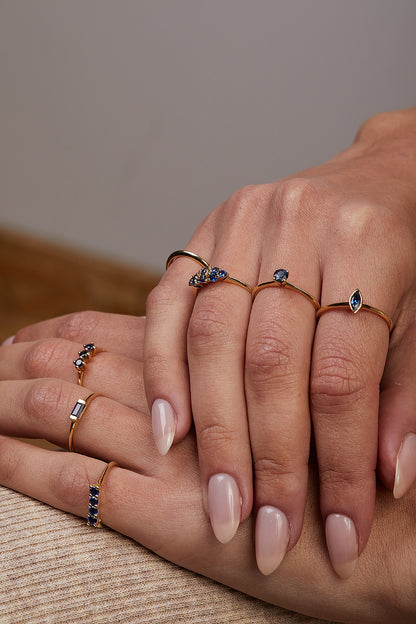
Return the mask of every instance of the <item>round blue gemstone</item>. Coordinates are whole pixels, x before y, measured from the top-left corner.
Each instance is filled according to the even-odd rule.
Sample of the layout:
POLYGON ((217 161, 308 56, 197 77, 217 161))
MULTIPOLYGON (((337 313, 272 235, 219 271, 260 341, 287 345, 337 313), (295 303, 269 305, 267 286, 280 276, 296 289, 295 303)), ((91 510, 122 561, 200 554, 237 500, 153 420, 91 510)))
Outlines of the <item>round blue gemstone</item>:
POLYGON ((227 271, 223 270, 219 270, 219 274, 218 275, 220 279, 222 279, 226 278, 228 274, 227 271))
POLYGON ((88 351, 93 352, 95 349, 95 344, 93 343, 89 343, 84 345, 84 349, 86 349, 88 351))
POLYGON ((98 498, 96 497, 90 497, 89 500, 89 505, 96 506, 98 505, 98 498))
POLYGON ((289 274, 287 270, 282 269, 278 269, 274 272, 273 277, 273 279, 277 282, 283 284, 287 281, 288 277, 289 274))
POLYGON ((85 368, 85 363, 80 357, 73 362, 76 368, 82 370, 85 368))
POLYGON ((87 521, 89 525, 91 525, 95 526, 97 523, 97 518, 89 515, 87 521))
POLYGON ((98 497, 99 493, 99 488, 95 486, 90 486, 90 496, 97 497, 98 497))
POLYGON ((89 507, 89 516, 97 516, 98 510, 97 508, 89 507))
POLYGON ((83 359, 88 360, 90 357, 90 352, 87 350, 83 350, 79 352, 80 357, 83 359))

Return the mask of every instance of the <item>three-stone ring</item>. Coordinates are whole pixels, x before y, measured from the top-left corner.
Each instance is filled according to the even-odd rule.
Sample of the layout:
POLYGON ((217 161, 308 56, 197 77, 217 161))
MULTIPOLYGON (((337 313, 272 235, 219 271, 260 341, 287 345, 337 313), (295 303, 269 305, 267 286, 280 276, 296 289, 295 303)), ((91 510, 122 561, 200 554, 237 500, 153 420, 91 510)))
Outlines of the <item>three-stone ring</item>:
POLYGON ((271 287, 280 287, 289 289, 294 291, 300 294, 310 301, 314 307, 316 311, 320 309, 320 305, 315 297, 306 291, 288 282, 289 272, 285 269, 276 269, 273 275, 273 281, 270 281, 258 284, 253 290, 252 297, 253 295, 253 301, 260 291, 266 288, 271 287))
POLYGON ((363 297, 361 292, 359 289, 355 289, 350 296, 348 302, 343 302, 335 303, 323 306, 318 309, 316 315, 317 321, 324 313, 338 309, 348 309, 355 314, 362 310, 368 311, 382 318, 386 323, 390 333, 394 324, 389 316, 379 309, 364 303, 363 297))
POLYGON ((105 349, 97 348, 95 344, 91 342, 84 345, 82 350, 78 354, 79 357, 73 361, 78 377, 78 385, 82 385, 83 381, 83 377, 85 372, 85 366, 89 361, 96 353, 103 352, 105 349))

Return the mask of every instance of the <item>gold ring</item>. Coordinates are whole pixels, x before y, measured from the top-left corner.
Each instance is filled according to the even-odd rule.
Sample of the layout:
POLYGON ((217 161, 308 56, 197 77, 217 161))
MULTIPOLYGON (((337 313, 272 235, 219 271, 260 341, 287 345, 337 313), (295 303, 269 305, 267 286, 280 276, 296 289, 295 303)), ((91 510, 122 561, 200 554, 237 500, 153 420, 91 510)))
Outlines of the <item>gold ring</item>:
POLYGON ((166 262, 166 269, 168 269, 172 262, 178 257, 188 257, 194 260, 204 267, 208 269, 209 265, 205 260, 195 253, 187 250, 178 250, 171 253, 168 258, 166 262))
POLYGON ((102 352, 105 350, 97 347, 93 342, 83 345, 83 349, 78 353, 79 357, 73 361, 78 377, 78 385, 83 386, 83 379, 85 371, 85 367, 89 360, 96 355, 96 353, 102 352))
POLYGON ((203 268, 190 279, 189 285, 195 288, 200 288, 205 285, 210 283, 214 283, 218 281, 222 281, 235 284, 245 289, 251 294, 253 290, 251 286, 241 280, 230 276, 228 272, 223 269, 211 266, 211 265, 196 253, 186 250, 179 250, 170 254, 166 262, 166 270, 177 257, 188 257, 199 263, 203 268))
POLYGON ((254 288, 252 296, 254 300, 258 293, 265 288, 272 287, 276 287, 286 288, 293 291, 297 292, 306 298, 312 303, 315 308, 315 310, 319 310, 320 305, 316 298, 312 295, 306 291, 292 284, 287 281, 289 273, 286 269, 277 269, 273 275, 273 281, 264 282, 258 285, 254 288))
POLYGON ((89 486, 89 506, 87 520, 87 525, 96 528, 101 528, 102 524, 99 512, 99 501, 100 489, 103 483, 104 479, 112 467, 117 467, 118 465, 115 461, 111 461, 111 462, 107 464, 96 483, 89 486))
POLYGON ((76 452, 74 448, 73 441, 73 437, 76 429, 83 415, 92 401, 99 396, 104 396, 100 393, 94 392, 85 399, 78 399, 70 415, 71 424, 70 425, 69 440, 68 447, 70 452, 76 452))
POLYGON ((322 307, 317 311, 316 316, 317 320, 326 312, 336 309, 349 309, 355 314, 361 310, 366 310, 382 318, 386 323, 390 332, 391 332, 393 325, 392 319, 382 311, 364 303, 362 294, 358 288, 350 295, 349 301, 330 304, 322 307))

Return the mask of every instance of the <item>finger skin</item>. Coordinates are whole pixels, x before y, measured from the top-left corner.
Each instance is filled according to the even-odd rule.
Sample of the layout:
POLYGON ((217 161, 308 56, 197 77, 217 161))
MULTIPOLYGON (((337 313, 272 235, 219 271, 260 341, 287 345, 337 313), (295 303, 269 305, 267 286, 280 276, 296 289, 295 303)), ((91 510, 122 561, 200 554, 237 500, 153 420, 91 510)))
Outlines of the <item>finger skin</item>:
POLYGON ((21 329, 17 332, 13 342, 30 342, 46 338, 61 338, 79 344, 80 349, 86 343, 93 342, 98 346, 114 353, 120 354, 133 359, 143 361, 143 341, 145 322, 145 317, 137 317, 91 311, 82 311, 33 324, 21 329))
MULTIPOLYGON (((31 379, 53 377, 77 384, 78 376, 72 360, 78 357, 79 344, 65 340, 53 338, 38 340, 34 342, 18 342, 6 347, 0 347, 0 379, 31 379)), ((102 393, 123 404, 143 412, 147 412, 147 404, 144 396, 143 377, 143 366, 141 361, 109 352, 98 352, 86 362, 82 385, 102 393)))

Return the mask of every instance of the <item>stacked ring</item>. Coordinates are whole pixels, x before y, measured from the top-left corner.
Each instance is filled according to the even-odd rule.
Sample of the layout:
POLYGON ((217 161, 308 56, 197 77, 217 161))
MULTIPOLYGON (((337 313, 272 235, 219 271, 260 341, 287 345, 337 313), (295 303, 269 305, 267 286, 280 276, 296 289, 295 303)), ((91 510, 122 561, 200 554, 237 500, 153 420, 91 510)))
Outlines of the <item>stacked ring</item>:
POLYGON ((79 357, 73 361, 78 377, 78 385, 82 385, 83 381, 83 377, 85 372, 85 366, 89 361, 96 353, 103 352, 105 349, 98 348, 93 342, 83 345, 83 349, 78 353, 79 357))
POLYGON ((102 486, 104 479, 112 467, 113 468, 119 465, 114 461, 108 463, 96 483, 89 486, 89 506, 87 520, 87 525, 96 528, 102 528, 102 522, 99 513, 99 507, 100 499, 99 501, 100 489, 102 486))
POLYGON ((94 392, 85 399, 78 399, 70 415, 71 424, 70 425, 69 438, 68 447, 70 452, 75 452, 73 441, 74 434, 77 427, 83 415, 86 411, 91 402, 98 396, 104 396, 100 393, 94 392))
POLYGON ((221 281, 235 284, 245 289, 251 294, 253 290, 252 287, 243 281, 229 275, 227 271, 211 265, 198 255, 187 250, 179 250, 170 254, 166 263, 166 268, 169 268, 170 264, 178 257, 189 257, 199 263, 203 268, 190 278, 189 282, 189 286, 196 288, 200 288, 210 283, 214 283, 221 281))
POLYGON ((335 303, 323 306, 317 311, 316 315, 317 321, 326 312, 336 309, 348 309, 355 314, 362 310, 368 311, 382 318, 386 323, 390 333, 394 324, 389 316, 379 309, 364 303, 362 294, 359 289, 355 289, 349 298, 349 302, 343 302, 335 303))
POLYGON ((300 294, 306 298, 311 302, 317 312, 321 306, 315 297, 306 291, 292 284, 287 281, 289 273, 286 269, 276 269, 273 275, 273 281, 261 283, 254 288, 253 293, 253 301, 258 293, 265 288, 272 287, 276 287, 286 288, 294 291, 300 294))

